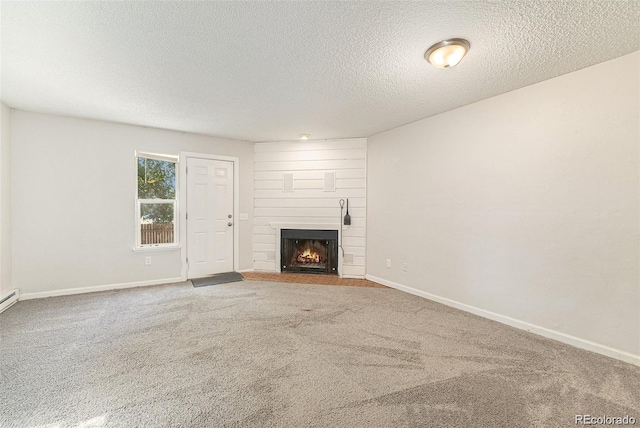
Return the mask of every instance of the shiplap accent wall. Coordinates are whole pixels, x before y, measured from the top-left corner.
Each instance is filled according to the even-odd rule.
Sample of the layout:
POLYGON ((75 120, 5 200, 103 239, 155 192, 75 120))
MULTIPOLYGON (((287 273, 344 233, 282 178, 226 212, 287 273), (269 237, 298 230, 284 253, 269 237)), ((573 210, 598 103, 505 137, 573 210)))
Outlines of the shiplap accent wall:
POLYGON ((271 225, 275 223, 300 224, 341 224, 339 199, 349 199, 349 211, 352 221, 350 226, 343 226, 343 245, 345 253, 341 274, 346 277, 364 277, 365 270, 366 204, 366 139, 347 139, 339 140, 256 143, 254 147, 255 154, 254 163, 254 269, 258 271, 280 272, 273 257, 281 248, 276 240, 276 229, 271 225), (335 172, 335 191, 325 191, 325 172, 335 172), (284 177, 286 173, 293 173, 293 191, 284 191, 284 177))

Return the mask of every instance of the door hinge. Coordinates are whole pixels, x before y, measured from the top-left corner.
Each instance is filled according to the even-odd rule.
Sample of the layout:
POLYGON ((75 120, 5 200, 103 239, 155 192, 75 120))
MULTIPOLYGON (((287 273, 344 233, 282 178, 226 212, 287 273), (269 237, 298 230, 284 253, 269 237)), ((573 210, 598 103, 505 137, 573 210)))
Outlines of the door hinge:
POLYGON ((188 211, 186 214, 186 218, 188 221, 188 211))

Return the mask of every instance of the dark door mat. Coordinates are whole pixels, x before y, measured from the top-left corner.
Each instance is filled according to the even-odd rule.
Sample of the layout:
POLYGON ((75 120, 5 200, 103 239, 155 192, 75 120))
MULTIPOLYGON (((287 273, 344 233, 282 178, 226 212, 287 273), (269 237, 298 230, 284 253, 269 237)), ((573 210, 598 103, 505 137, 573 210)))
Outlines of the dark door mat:
POLYGON ((223 273, 201 278, 191 279, 191 281, 194 287, 199 287, 211 285, 215 285, 243 281, 243 277, 240 273, 234 272, 229 272, 227 273, 223 273))

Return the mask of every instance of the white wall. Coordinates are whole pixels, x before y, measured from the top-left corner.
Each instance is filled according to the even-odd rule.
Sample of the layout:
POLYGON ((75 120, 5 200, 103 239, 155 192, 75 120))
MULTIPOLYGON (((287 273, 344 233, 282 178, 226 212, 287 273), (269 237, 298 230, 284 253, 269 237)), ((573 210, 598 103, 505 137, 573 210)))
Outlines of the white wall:
POLYGON ((240 269, 252 268, 253 156, 253 143, 157 129, 14 110, 12 123, 13 161, 13 261, 14 286, 24 293, 29 293, 83 287, 157 280, 180 277, 182 264, 179 250, 147 252, 134 252, 135 230, 136 165, 134 155, 135 150, 176 155, 181 151, 197 152, 240 157, 240 212, 249 213, 250 220, 240 222, 240 269), (143 259, 152 256, 152 264, 146 267, 143 259))
POLYGON ((296 224, 305 223, 340 223, 341 214, 339 200, 349 198, 349 212, 352 219, 352 226, 344 226, 343 245, 346 256, 353 255, 353 263, 343 263, 342 275, 348 277, 364 277, 365 271, 366 199, 366 139, 287 142, 259 143, 255 145, 255 176, 254 266, 257 271, 280 271, 274 260, 274 254, 280 247, 276 240, 276 230, 269 224, 276 222, 296 224), (324 174, 328 170, 336 173, 335 192, 324 192, 324 174), (295 191, 283 192, 283 175, 286 171, 293 173, 295 191))
POLYGON ((12 227, 11 210, 11 109, 4 104, 0 103, 0 113, 1 117, 0 124, 0 298, 13 289, 12 282, 12 250, 11 231, 12 227))
POLYGON ((636 355, 640 354, 639 230, 640 52, 638 52, 369 137, 368 146, 367 274, 408 287, 636 355), (385 268, 385 259, 392 259, 392 268, 385 268), (408 272, 401 271, 403 262, 408 263, 408 272))

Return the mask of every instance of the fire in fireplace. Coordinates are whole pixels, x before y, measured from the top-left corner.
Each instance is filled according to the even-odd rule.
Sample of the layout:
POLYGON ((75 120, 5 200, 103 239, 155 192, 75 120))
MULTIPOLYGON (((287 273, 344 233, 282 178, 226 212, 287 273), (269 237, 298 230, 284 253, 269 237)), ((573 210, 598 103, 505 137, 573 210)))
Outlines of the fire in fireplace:
POLYGON ((337 241, 337 231, 315 230, 283 229, 281 232, 281 252, 282 272, 302 272, 313 273, 336 274, 338 266, 337 241))
POLYGON ((326 260, 326 248, 321 241, 315 240, 304 240, 302 241, 296 240, 296 246, 291 264, 295 264, 318 267, 324 267, 326 260))

